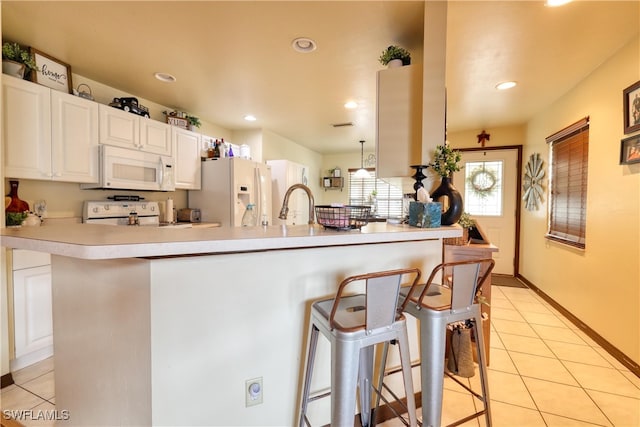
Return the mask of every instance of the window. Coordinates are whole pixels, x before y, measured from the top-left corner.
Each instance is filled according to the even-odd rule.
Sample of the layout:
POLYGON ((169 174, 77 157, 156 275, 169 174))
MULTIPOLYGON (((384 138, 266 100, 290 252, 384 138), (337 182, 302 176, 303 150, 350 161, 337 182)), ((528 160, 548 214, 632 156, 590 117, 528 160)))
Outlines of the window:
POLYGON ((501 216, 503 209, 503 160, 491 161, 467 162, 464 166, 465 175, 464 196, 464 203, 465 211, 474 216, 501 216))
POLYGON ((371 168, 367 168, 371 176, 370 178, 353 178, 357 169, 349 169, 349 205, 359 205, 372 206, 372 214, 385 218, 402 217, 402 207, 403 197, 401 188, 399 188, 376 178, 375 169, 371 168), (375 197, 373 194, 374 190, 376 193, 375 197))
POLYGON ((586 211, 589 131, 589 117, 586 118, 550 136, 546 140, 550 145, 550 185, 549 208, 549 223, 546 238, 584 249, 586 242, 586 211))

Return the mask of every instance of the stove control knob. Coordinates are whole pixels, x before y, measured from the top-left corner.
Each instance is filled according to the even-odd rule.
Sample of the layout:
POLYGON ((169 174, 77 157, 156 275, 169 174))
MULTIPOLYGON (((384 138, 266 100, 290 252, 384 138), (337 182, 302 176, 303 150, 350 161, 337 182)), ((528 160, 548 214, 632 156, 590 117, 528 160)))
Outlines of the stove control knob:
POLYGON ((98 207, 95 207, 91 210, 95 213, 98 213, 98 207))

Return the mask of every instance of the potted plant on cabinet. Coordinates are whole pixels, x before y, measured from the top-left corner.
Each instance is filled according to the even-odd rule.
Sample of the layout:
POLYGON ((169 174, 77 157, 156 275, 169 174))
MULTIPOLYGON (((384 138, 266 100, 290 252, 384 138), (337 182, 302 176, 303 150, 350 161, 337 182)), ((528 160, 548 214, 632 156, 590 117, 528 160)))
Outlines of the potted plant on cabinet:
POLYGON ((395 45, 391 45, 384 50, 379 58, 379 62, 383 65, 389 66, 389 68, 407 65, 410 65, 411 59, 410 53, 405 49, 401 47, 395 45))
POLYGON ((10 42, 5 42, 2 47, 3 73, 20 78, 24 78, 25 74, 32 70, 37 70, 35 60, 29 51, 21 47, 18 43, 10 42))
POLYGON ((185 117, 188 121, 190 129, 191 131, 192 129, 193 132, 194 128, 199 128, 201 125, 200 119, 198 117, 189 115, 186 115, 185 117))
MULTIPOLYGON (((437 174, 441 176, 441 184, 431 195, 434 201, 442 197, 447 197, 448 201, 448 209, 442 213, 442 217, 441 221, 442 225, 451 225, 456 223, 460 218, 463 212, 463 202, 461 194, 456 189, 451 182, 451 177, 453 173, 459 171, 461 168, 459 164, 461 160, 462 156, 460 151, 451 149, 447 142, 443 145, 438 145, 435 150, 434 155, 434 161, 428 164, 437 174)), ((442 206, 447 206, 444 202, 442 206)))

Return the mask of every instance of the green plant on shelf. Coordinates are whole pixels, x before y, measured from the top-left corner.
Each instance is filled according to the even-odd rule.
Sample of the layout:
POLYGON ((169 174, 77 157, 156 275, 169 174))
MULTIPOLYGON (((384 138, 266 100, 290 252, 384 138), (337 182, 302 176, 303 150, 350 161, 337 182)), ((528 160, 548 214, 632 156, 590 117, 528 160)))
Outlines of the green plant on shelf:
POLYGON ((198 128, 201 126, 201 122, 199 118, 195 116, 187 115, 184 117, 188 120, 189 124, 193 126, 198 128))
POLYGON ((17 43, 5 42, 2 47, 2 58, 5 59, 14 61, 25 65, 26 68, 30 70, 38 70, 35 60, 33 56, 28 50, 24 49, 17 43))
POLYGON ((402 60, 403 65, 410 65, 411 57, 409 52, 404 48, 392 45, 383 50, 379 60, 381 64, 386 66, 391 60, 398 59, 402 60))
POLYGON ((443 145, 438 145, 435 150, 434 157, 434 161, 428 165, 441 177, 450 177, 453 172, 456 172, 462 170, 459 164, 462 156, 460 151, 451 149, 451 148, 447 142, 443 145))

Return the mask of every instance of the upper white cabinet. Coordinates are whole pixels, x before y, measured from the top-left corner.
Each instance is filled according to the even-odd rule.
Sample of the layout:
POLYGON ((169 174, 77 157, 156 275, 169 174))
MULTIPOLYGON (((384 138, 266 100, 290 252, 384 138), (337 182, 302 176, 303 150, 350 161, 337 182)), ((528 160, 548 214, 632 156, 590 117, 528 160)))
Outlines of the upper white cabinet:
MULTIPOLYGON (((300 183, 308 186, 308 167, 304 165, 286 160, 270 160, 266 162, 271 168, 272 184, 272 208, 274 221, 277 221, 283 202, 285 193, 291 185, 300 183)), ((307 224, 309 219, 309 202, 307 194, 301 190, 295 190, 290 196, 288 206, 289 210, 286 222, 287 225, 302 224, 307 224)))
POLYGON ((164 123, 146 118, 105 105, 99 104, 100 121, 100 143, 133 149, 142 150, 147 152, 170 156, 172 153, 171 126, 164 123))
POLYGON ((409 166, 420 163, 421 159, 422 121, 422 78, 419 67, 411 66, 402 66, 378 71, 377 82, 377 130, 376 157, 377 161, 376 172, 378 178, 385 178, 410 176, 413 172, 409 166))
POLYGON ((98 106, 95 102, 57 91, 51 91, 52 122, 52 153, 53 179, 75 182, 95 182, 99 181, 98 172, 98 106))
POLYGON ((3 75, 3 131, 5 155, 5 173, 7 177, 89 183, 98 181, 98 103, 83 99, 23 80, 3 75))
POLYGON ((174 146, 174 155, 175 161, 174 163, 175 189, 184 189, 197 190, 201 189, 201 143, 202 136, 198 133, 186 130, 176 127, 172 127, 172 138, 174 146))

